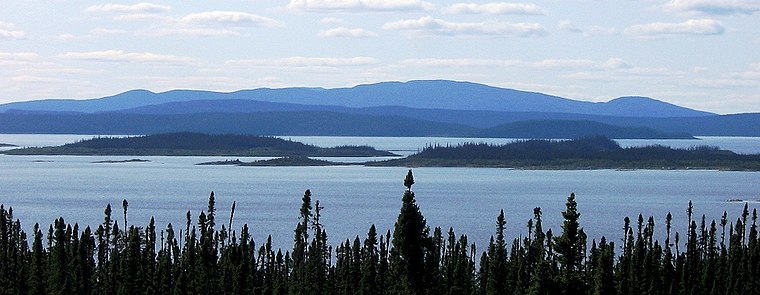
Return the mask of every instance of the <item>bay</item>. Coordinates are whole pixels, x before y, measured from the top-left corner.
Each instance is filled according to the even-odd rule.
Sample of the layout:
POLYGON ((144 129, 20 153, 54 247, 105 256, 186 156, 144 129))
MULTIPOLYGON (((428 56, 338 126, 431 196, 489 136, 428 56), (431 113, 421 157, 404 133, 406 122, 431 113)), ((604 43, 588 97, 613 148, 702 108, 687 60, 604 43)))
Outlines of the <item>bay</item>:
MULTIPOLYGON (((130 159, 131 157, 48 156, 0 156, 0 203, 14 208, 14 217, 20 219, 28 233, 36 222, 45 228, 59 216, 69 222, 96 227, 103 221, 103 209, 108 202, 113 206, 114 218, 123 226, 122 199, 129 200, 128 221, 130 225, 146 226, 151 216, 155 217, 158 229, 171 222, 176 230, 185 228, 185 214, 190 209, 195 224, 199 211, 205 210, 210 192, 215 191, 217 203, 217 224, 227 224, 232 201, 237 201, 233 230, 247 223, 259 245, 270 233, 278 247, 292 247, 292 237, 302 196, 308 188, 323 207, 322 216, 332 246, 358 235, 363 238, 372 223, 382 232, 392 229, 400 207, 406 168, 346 166, 326 167, 264 167, 196 166, 195 163, 226 159, 222 157, 140 157, 151 162, 117 163, 92 163, 97 161, 130 159)), ((576 194, 581 217, 580 221, 590 239, 597 239, 604 235, 616 242, 622 238, 623 217, 628 216, 635 222, 637 215, 654 216, 659 237, 664 235, 664 218, 669 211, 674 215, 674 229, 684 234, 687 226, 686 210, 689 200, 693 201, 696 217, 704 214, 707 220, 719 219, 725 210, 734 224, 746 202, 751 210, 760 205, 760 172, 634 170, 531 171, 489 168, 414 168, 416 183, 413 188, 419 205, 430 226, 453 227, 458 234, 466 234, 483 250, 495 229, 495 220, 501 208, 505 210, 509 238, 527 235, 527 221, 531 218, 534 207, 541 207, 544 214, 544 227, 559 234, 566 198, 571 192, 576 194), (727 202, 740 198, 743 202, 727 202)), ((428 144, 454 144, 482 139, 300 137, 289 138, 321 146, 348 144, 366 144, 387 150, 414 151, 428 144)), ((0 142, 30 146, 92 137, 79 135, 0 135, 0 142)), ((758 147, 758 138, 740 139, 738 146, 758 147)), ((704 145, 706 141, 723 142, 727 139, 708 138, 696 141, 704 145)), ((249 161, 263 158, 240 158, 249 161)))

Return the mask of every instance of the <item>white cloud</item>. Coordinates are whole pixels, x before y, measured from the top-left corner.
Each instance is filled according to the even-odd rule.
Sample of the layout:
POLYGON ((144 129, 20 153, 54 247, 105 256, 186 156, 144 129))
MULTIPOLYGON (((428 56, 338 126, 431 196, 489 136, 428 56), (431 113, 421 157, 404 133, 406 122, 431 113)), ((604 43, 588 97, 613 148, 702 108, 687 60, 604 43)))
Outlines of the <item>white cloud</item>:
POLYGON ((593 26, 586 28, 583 35, 590 36, 614 35, 619 31, 615 28, 605 27, 601 26, 593 26))
POLYGON ((427 1, 413 0, 291 0, 286 8, 301 10, 354 10, 377 11, 393 11, 416 10, 432 10, 435 6, 427 1))
POLYGON ((20 40, 26 38, 26 33, 22 30, 18 30, 14 25, 10 23, 0 22, 0 40, 20 40))
POLYGON ((60 34, 58 37, 59 40, 64 41, 68 41, 73 40, 77 38, 75 35, 71 34, 60 34))
POLYGON ((113 19, 121 21, 159 21, 168 19, 163 15, 172 10, 170 6, 161 5, 144 2, 130 5, 108 3, 110 4, 96 5, 90 6, 85 9, 85 12, 96 14, 102 14, 111 15, 113 19))
POLYGON ((115 20, 129 22, 134 22, 138 21, 147 22, 151 22, 153 23, 165 21, 172 21, 172 18, 164 15, 152 14, 124 14, 122 15, 117 15, 112 18, 115 20))
POLYGON ((733 14, 751 14, 760 11, 760 1, 754 0, 670 0, 665 6, 668 10, 677 11, 684 11, 697 12, 705 14, 730 15, 733 14))
POLYGON ((333 24, 333 25, 337 24, 341 24, 345 23, 345 20, 341 18, 331 17, 324 17, 326 18, 322 18, 320 21, 321 24, 333 24))
POLYGON ((713 79, 695 79, 693 82, 693 87, 703 88, 718 89, 724 89, 747 88, 756 88, 758 84, 757 80, 754 80, 742 78, 715 78, 713 79))
POLYGON ((319 35, 323 37, 335 37, 356 38, 363 38, 376 37, 377 35, 376 33, 360 28, 351 29, 344 27, 339 27, 320 31, 319 35))
POLYGON ((20 76, 15 76, 11 78, 13 82, 28 83, 60 83, 65 82, 65 80, 58 78, 46 77, 42 76, 22 75, 18 75, 20 76))
POLYGON ((570 21, 566 20, 559 22, 559 28, 562 30, 575 33, 583 33, 583 29, 582 29, 575 24, 570 21))
POLYGON ((0 52, 0 65, 16 65, 27 64, 35 60, 39 59, 40 56, 36 53, 28 52, 12 53, 4 52, 0 52))
POLYGON ((108 50, 104 51, 78 52, 69 52, 59 55, 64 58, 89 61, 102 62, 133 63, 163 64, 174 65, 187 64, 195 61, 191 58, 173 55, 166 55, 151 53, 130 53, 119 50, 108 50))
POLYGON ((337 58, 331 57, 310 57, 294 56, 296 57, 291 57, 275 59, 257 59, 233 60, 226 62, 227 65, 240 66, 251 66, 274 67, 333 67, 356 66, 361 66, 374 65, 380 62, 377 58, 365 57, 337 58))
POLYGON ((91 33, 95 35, 113 35, 124 34, 128 31, 117 29, 96 28, 94 28, 96 29, 91 30, 91 33))
POLYGON ((580 27, 573 23, 569 21, 565 20, 560 22, 558 26, 560 30, 567 31, 567 32, 583 34, 585 36, 590 37, 606 35, 612 35, 617 33, 617 29, 613 28, 598 26, 580 27))
POLYGON ((581 70, 599 72, 619 70, 620 71, 636 69, 620 58, 610 58, 604 62, 600 62, 587 59, 547 59, 536 61, 528 61, 505 59, 462 58, 419 58, 417 59, 408 59, 401 61, 401 64, 422 67, 513 67, 527 70, 532 69, 544 70, 549 69, 576 70, 581 70))
POLYGON ((87 12, 100 13, 123 14, 155 14, 164 13, 170 11, 172 7, 150 3, 142 2, 143 3, 131 4, 133 5, 115 4, 111 3, 107 4, 90 6, 84 10, 87 12))
POLYGON ((426 58, 420 59, 408 59, 401 61, 402 64, 414 66, 435 67, 509 67, 517 65, 521 63, 520 61, 514 60, 489 59, 469 58, 454 58, 448 59, 426 58))
POLYGON ((539 36, 544 34, 545 30, 543 26, 537 23, 508 23, 497 21, 475 22, 451 22, 440 19, 436 19, 430 16, 426 16, 418 19, 409 19, 386 23, 383 28, 389 30, 400 30, 424 34, 453 36, 460 35, 483 36, 517 36, 522 37, 539 36))
POLYGON ((185 16, 180 19, 180 22, 191 24, 208 25, 232 26, 237 27, 270 27, 281 26, 280 22, 273 19, 253 14, 243 12, 231 11, 210 11, 191 14, 185 16))
POLYGON ((500 2, 495 2, 491 3, 486 3, 482 4, 472 3, 456 3, 444 9, 444 12, 450 13, 473 14, 506 14, 529 15, 545 15, 546 13, 542 8, 534 4, 500 2))
POLYGON ((651 68, 649 67, 629 67, 621 70, 621 72, 626 74, 630 76, 647 77, 663 77, 667 76, 674 77, 683 75, 683 72, 677 71, 664 67, 651 68))
MULTIPOLYGON (((258 27, 279 27, 283 25, 280 21, 259 15, 238 11, 204 11, 180 16, 167 14, 173 9, 167 6, 144 2, 131 5, 115 4, 93 5, 84 10, 93 13, 110 14, 114 20, 125 21, 141 21, 147 26, 133 31, 134 35, 141 36, 151 36, 160 37, 172 35, 177 36, 204 37, 221 37, 242 36, 242 29, 258 27)), ((104 35, 128 33, 127 31, 100 29, 93 30, 92 35, 104 35)))
POLYGON ((632 66, 620 58, 609 58, 602 66, 603 68, 610 69, 627 69, 632 68, 632 66))
POLYGON ((760 87, 760 63, 754 63, 749 65, 749 70, 744 71, 740 72, 733 72, 728 74, 728 77, 736 79, 742 79, 754 82, 756 87, 760 87))
POLYGON ((593 61, 585 59, 547 59, 533 63, 533 66, 539 68, 567 68, 590 67, 596 64, 593 61))
MULTIPOLYGON (((279 27, 283 25, 280 21, 254 14, 235 11, 207 11, 197 13, 189 14, 182 17, 169 17, 163 18, 163 21, 157 22, 151 27, 142 29, 136 32, 135 35, 160 37, 167 36, 210 37, 230 37, 241 36, 243 29, 261 27, 279 27)), ((110 33, 118 33, 120 32, 114 31, 110 33)))
POLYGON ((663 79, 668 79, 672 81, 683 78, 685 73, 662 67, 658 68, 636 67, 626 64, 622 67, 618 68, 613 68, 607 67, 607 63, 603 64, 598 64, 586 70, 580 69, 574 73, 565 74, 558 76, 566 79, 592 81, 595 82, 610 82, 615 83, 627 81, 649 81, 662 83, 663 79))
POLYGON ((193 28, 181 27, 167 26, 169 27, 160 28, 155 30, 147 31, 140 34, 157 37, 172 36, 199 37, 232 37, 239 36, 242 34, 236 30, 227 29, 211 28, 193 28))
POLYGON ((671 35, 719 35, 724 33, 725 29, 719 21, 711 19, 693 19, 678 23, 667 23, 661 22, 637 25, 631 26, 624 31, 628 34, 638 38, 654 38, 671 35))

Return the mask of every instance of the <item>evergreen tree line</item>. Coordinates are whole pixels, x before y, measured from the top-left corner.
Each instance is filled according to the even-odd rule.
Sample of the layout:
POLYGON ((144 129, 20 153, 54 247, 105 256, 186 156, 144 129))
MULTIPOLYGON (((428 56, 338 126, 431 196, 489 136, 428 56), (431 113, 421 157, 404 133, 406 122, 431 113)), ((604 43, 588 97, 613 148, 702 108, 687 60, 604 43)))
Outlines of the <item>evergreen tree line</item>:
POLYGON ((712 146, 696 146, 683 149, 660 145, 638 146, 622 148, 616 141, 603 136, 592 136, 568 140, 559 140, 537 139, 519 140, 506 144, 468 143, 453 145, 434 145, 426 147, 419 153, 409 158, 430 158, 455 160, 470 159, 509 160, 528 160, 545 161, 561 159, 600 159, 618 161, 668 160, 672 161, 687 160, 700 160, 724 161, 733 160, 757 161, 760 156, 738 154, 712 146))
POLYGON ((328 242, 328 236, 320 219, 323 208, 318 201, 313 202, 309 189, 304 193, 291 249, 274 249, 271 236, 259 246, 254 242, 247 225, 233 232, 234 202, 228 220, 217 219, 214 194, 209 197, 208 208, 193 221, 189 211, 184 225, 178 230, 171 224, 158 232, 152 218, 146 227, 128 224, 128 202, 121 203, 123 219, 115 218, 110 205, 105 208, 103 222, 94 231, 89 227, 82 229, 59 218, 45 230, 36 224, 30 237, 22 230, 20 221, 13 218, 13 210, 0 207, 0 294, 315 294, 383 295, 388 294, 687 294, 758 294, 760 290, 760 248, 755 210, 750 214, 746 205, 740 218, 730 223, 725 213, 718 223, 694 217, 690 203, 688 209, 688 226, 685 237, 671 229, 672 219, 670 213, 665 220, 665 241, 655 239, 655 218, 624 219, 623 236, 618 245, 604 237, 590 242, 579 223, 580 214, 573 193, 568 197, 560 234, 543 229, 541 208, 533 209, 534 216, 527 224, 527 235, 509 242, 505 238, 506 217, 503 211, 497 216, 494 235, 482 253, 463 235, 457 235, 453 229, 429 228, 415 200, 413 174, 408 171, 401 208, 393 231, 378 232, 373 224, 365 236, 346 239, 333 248, 328 242))

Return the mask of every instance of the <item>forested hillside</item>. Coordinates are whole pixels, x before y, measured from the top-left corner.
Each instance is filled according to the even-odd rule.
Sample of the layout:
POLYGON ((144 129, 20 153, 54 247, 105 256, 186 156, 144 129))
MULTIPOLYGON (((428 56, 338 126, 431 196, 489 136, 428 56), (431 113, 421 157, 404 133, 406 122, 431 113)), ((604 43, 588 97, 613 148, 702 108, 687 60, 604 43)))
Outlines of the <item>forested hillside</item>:
POLYGON ((14 219, 13 210, 0 207, 0 294, 420 294, 756 294, 760 287, 760 239, 758 235, 756 210, 749 212, 746 205, 742 215, 734 220, 725 215, 717 222, 693 216, 691 203, 687 208, 687 220, 672 220, 670 213, 663 224, 657 225, 652 217, 625 218, 621 233, 608 233, 608 237, 589 237, 584 233, 574 194, 568 196, 561 229, 555 232, 543 229, 541 208, 535 208, 524 233, 512 241, 505 240, 506 219, 503 210, 496 219, 493 234, 489 244, 478 247, 468 242, 467 235, 455 233, 454 229, 431 228, 426 222, 412 190, 414 179, 410 169, 405 179, 400 211, 393 231, 380 232, 372 225, 364 236, 329 238, 321 219, 323 207, 305 190, 294 231, 292 249, 273 249, 271 237, 256 244, 247 224, 234 231, 235 202, 228 216, 218 216, 214 193, 209 197, 208 208, 195 218, 187 213, 186 224, 159 228, 152 220, 144 227, 128 221, 128 201, 123 201, 121 210, 106 206, 103 224, 91 227, 68 223, 60 217, 47 227, 36 224, 29 236, 22 228, 22 222, 14 219), (665 226, 665 240, 654 238, 655 226, 665 226), (672 224, 689 224, 680 232, 672 224))
POLYGON ((250 156, 348 156, 352 157, 377 156, 394 156, 391 152, 377 150, 368 146, 340 146, 328 148, 324 148, 274 137, 226 134, 217 135, 186 132, 180 132, 128 137, 97 137, 59 146, 45 147, 29 147, 5 151, 4 153, 16 155, 158 155, 180 156, 197 155, 250 156))
POLYGON ((520 140, 508 144, 496 145, 481 143, 469 143, 453 146, 428 146, 418 153, 409 157, 368 164, 383 166, 406 166, 410 167, 425 166, 458 166, 501 167, 531 169, 704 169, 739 170, 760 170, 760 155, 745 155, 709 146, 696 146, 685 149, 677 149, 660 145, 622 148, 617 142, 602 136, 594 136, 567 140, 546 140, 542 139, 520 140))

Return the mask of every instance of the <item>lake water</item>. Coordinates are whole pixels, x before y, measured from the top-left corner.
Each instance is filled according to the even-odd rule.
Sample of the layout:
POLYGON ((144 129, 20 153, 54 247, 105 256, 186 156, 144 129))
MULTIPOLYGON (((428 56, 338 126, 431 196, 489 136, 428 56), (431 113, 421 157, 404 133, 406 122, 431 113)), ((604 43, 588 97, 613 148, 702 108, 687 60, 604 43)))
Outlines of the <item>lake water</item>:
MULTIPOLYGON (((186 211, 191 210, 195 222, 200 209, 205 211, 209 192, 216 192, 218 224, 226 223, 232 202, 238 202, 233 227, 239 229, 243 223, 249 224, 255 239, 260 243, 271 233, 277 246, 290 247, 302 195, 308 188, 324 208, 322 218, 332 245, 357 235, 363 237, 372 223, 382 232, 392 228, 400 207, 406 168, 346 166, 326 167, 264 167, 196 166, 195 163, 226 159, 222 157, 140 157, 151 162, 99 164, 94 161, 128 159, 133 157, 58 156, 16 156, 0 155, 0 203, 13 207, 15 217, 20 219, 28 233, 36 222, 47 226, 57 217, 84 225, 96 226, 102 221, 105 204, 113 204, 114 219, 121 220, 121 200, 129 200, 128 223, 145 226, 151 216, 155 216, 158 228, 164 228, 170 221, 177 229, 184 228, 186 211)), ((693 200, 697 216, 705 214, 708 220, 719 219, 725 209, 734 222, 746 202, 727 202, 728 199, 743 199, 753 208, 760 206, 760 172, 635 170, 530 171, 492 168, 414 168, 416 198, 429 226, 453 227, 458 234, 465 234, 483 250, 495 229, 495 220, 500 208, 505 210, 509 237, 526 236, 526 221, 531 218, 533 207, 541 207, 544 214, 544 226, 558 234, 567 195, 576 193, 582 225, 591 239, 604 235, 617 242, 622 236, 623 217, 628 216, 635 220, 638 214, 655 217, 660 235, 664 232, 663 218, 670 211, 674 216, 674 229, 684 233, 686 228, 686 208, 689 200, 693 200)), ((429 144, 453 144, 470 141, 503 142, 507 139, 310 137, 288 137, 295 140, 322 146, 349 144, 365 144, 407 155, 429 144)), ((692 141, 674 141, 680 146, 715 145, 745 153, 760 153, 760 138, 704 138, 692 141)), ((28 146, 59 144, 92 137, 79 135, 0 135, 0 142, 28 146)), ((621 145, 638 145, 664 142, 660 141, 622 141, 621 145)), ((249 162, 258 158, 240 158, 249 162)), ((348 158, 342 160, 355 161, 362 159, 348 158)))

